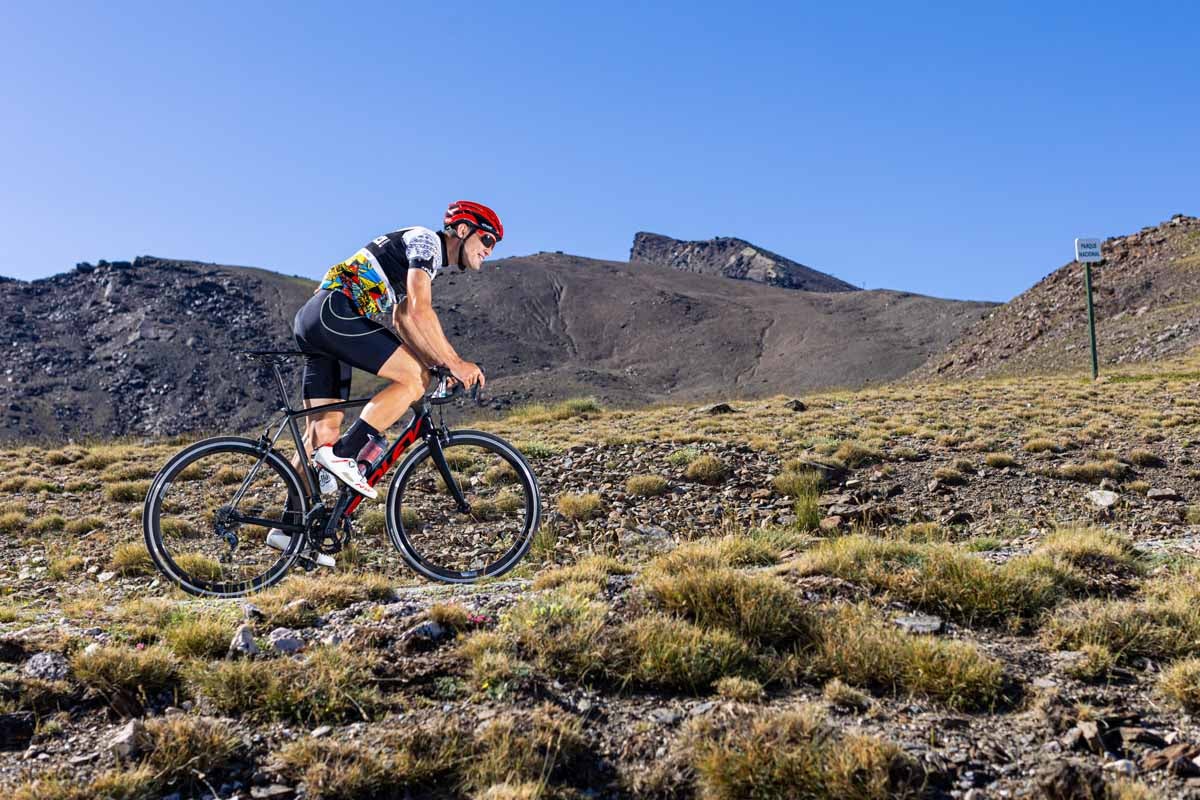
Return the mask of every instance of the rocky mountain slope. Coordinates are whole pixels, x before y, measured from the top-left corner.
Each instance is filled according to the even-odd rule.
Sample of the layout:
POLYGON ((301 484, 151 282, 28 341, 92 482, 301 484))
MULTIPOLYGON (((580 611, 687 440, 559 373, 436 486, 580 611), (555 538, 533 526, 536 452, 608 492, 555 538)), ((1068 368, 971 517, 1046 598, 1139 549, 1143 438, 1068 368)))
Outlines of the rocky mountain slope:
MULTIPOLYGON (((484 364, 497 405, 586 394, 623 404, 732 395, 755 396, 835 385, 857 385, 897 378, 943 347, 991 306, 882 291, 833 293, 787 292, 749 282, 675 271, 669 267, 598 261, 558 253, 491 261, 480 274, 445 273, 440 279, 434 299, 446 331, 461 353, 484 364)), ((255 269, 144 257, 132 261, 81 265, 72 272, 39 281, 0 282, 0 340, 10 345, 0 389, 4 438, 156 434, 254 427, 276 406, 273 378, 231 354, 249 348, 291 347, 291 317, 315 287, 315 282, 255 269)), ((356 394, 370 388, 360 379, 356 394)))
MULTIPOLYGON (((1179 354, 1200 345, 1200 218, 1177 215, 1168 221, 1130 235, 1108 238, 1101 248, 1106 261, 1093 267, 1093 294, 1100 365, 1147 362, 1179 354)), ((1037 284, 974 325, 964 336, 910 375, 913 380, 1039 373, 1089 368, 1090 361, 1083 266, 1073 262, 1060 267, 1037 284)))
POLYGON ((630 255, 630 262, 666 265, 681 271, 723 276, 785 288, 819 292, 835 292, 858 291, 858 287, 737 238, 721 237, 704 241, 682 241, 650 232, 639 232, 635 236, 630 255))

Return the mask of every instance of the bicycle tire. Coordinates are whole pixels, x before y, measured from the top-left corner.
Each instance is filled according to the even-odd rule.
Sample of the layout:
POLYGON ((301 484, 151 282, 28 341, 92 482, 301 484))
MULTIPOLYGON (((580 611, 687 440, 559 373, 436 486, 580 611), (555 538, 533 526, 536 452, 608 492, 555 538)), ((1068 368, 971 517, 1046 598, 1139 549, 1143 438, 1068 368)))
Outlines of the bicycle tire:
POLYGON ((242 533, 237 542, 255 548, 254 560, 265 564, 262 572, 248 576, 243 569, 236 578, 231 559, 234 551, 218 532, 218 519, 213 503, 242 491, 244 500, 253 487, 252 501, 267 503, 268 519, 298 524, 309 511, 301 477, 282 454, 256 441, 240 437, 217 437, 196 442, 173 456, 153 479, 143 507, 143 538, 152 560, 159 571, 188 594, 207 597, 238 598, 262 590, 281 580, 298 560, 306 536, 295 533, 285 551, 274 550, 265 544, 267 525, 253 525, 242 531, 243 522, 233 526, 242 533), (226 559, 212 557, 224 548, 231 549, 226 559), (238 468, 247 470, 238 484, 238 468), (198 484, 175 491, 180 484, 198 484), (191 571, 179 563, 192 564, 191 571))
POLYGON ((470 518, 447 519, 457 511, 443 484, 441 490, 418 492, 420 482, 439 481, 428 443, 422 443, 407 456, 392 481, 385 504, 385 527, 392 543, 413 570, 431 580, 448 583, 468 583, 505 574, 513 568, 528 551, 540 523, 541 503, 537 480, 527 462, 517 449, 497 436, 482 431, 456 430, 441 447, 449 462, 461 461, 460 453, 469 448, 489 454, 499 460, 492 464, 499 470, 504 464, 511 468, 514 480, 508 486, 520 487, 519 504, 512 504, 512 512, 499 511, 501 496, 482 498, 478 494, 488 491, 485 470, 481 479, 462 489, 474 496, 473 511, 470 518), (477 542, 483 530, 505 531, 511 534, 499 558, 484 564, 461 569, 469 555, 460 554, 460 563, 452 566, 437 562, 448 559, 433 557, 429 543, 434 542, 444 545, 449 538, 432 531, 419 539, 410 527, 428 529, 431 519, 418 516, 429 512, 430 503, 440 504, 434 515, 442 518, 447 530, 460 535, 467 528, 477 542), (487 520, 478 512, 484 502, 500 517, 487 520), (414 527, 412 518, 405 525, 406 508, 421 519, 414 527))

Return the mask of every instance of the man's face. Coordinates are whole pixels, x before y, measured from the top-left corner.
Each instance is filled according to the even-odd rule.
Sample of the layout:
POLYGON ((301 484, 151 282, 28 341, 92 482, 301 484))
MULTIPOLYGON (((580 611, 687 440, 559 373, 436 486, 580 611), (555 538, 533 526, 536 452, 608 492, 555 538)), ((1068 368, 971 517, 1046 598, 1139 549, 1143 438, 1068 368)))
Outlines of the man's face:
POLYGON ((471 270, 479 270, 486 258, 490 256, 496 244, 494 237, 490 234, 480 229, 472 229, 463 243, 463 261, 471 270))

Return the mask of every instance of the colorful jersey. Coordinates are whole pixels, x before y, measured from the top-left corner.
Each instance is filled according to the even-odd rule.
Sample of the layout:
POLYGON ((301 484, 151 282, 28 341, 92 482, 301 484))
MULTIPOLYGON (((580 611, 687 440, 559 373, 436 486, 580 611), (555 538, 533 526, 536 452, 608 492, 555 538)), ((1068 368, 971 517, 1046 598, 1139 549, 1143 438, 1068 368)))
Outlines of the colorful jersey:
POLYGON ((406 295, 408 269, 422 269, 433 279, 447 263, 447 255, 444 241, 440 235, 425 227, 410 227, 378 237, 348 259, 331 267, 319 288, 339 291, 347 296, 358 313, 368 315, 389 313, 406 295))

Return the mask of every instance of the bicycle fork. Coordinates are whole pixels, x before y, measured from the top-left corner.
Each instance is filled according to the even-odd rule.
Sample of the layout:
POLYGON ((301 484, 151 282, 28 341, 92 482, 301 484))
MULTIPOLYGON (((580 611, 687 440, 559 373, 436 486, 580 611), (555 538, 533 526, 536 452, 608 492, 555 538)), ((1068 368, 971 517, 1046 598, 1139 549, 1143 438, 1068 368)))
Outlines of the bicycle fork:
POLYGON ((442 446, 441 438, 444 432, 435 430, 427 439, 429 449, 433 460, 448 490, 455 502, 458 511, 463 514, 470 514, 471 506, 466 500, 446 461, 442 446))

